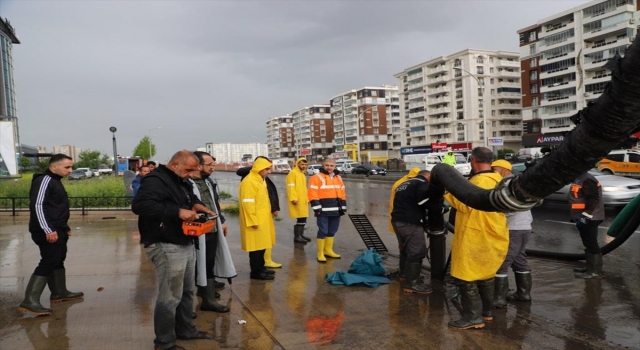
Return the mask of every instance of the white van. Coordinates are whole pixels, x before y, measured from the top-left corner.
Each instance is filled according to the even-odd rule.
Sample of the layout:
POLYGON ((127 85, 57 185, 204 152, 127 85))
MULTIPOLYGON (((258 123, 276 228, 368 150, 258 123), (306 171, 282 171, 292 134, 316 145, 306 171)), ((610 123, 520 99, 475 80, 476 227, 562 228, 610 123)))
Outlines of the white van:
MULTIPOLYGON (((348 159, 338 159, 334 162, 336 162, 336 169, 339 171, 344 173, 345 172, 343 168, 344 168, 345 164, 356 163, 355 161, 348 159)), ((349 169, 348 173, 350 173, 350 170, 352 169, 349 169)))
MULTIPOLYGON (((432 170, 435 165, 442 163, 443 157, 447 154, 444 152, 439 153, 434 153, 418 155, 405 155, 403 158, 405 162, 407 170, 417 166, 421 169, 432 170)), ((469 175, 471 172, 471 165, 467 161, 465 157, 462 153, 454 153, 456 160, 456 164, 454 167, 463 175, 469 175)))
POLYGON ((340 171, 343 173, 347 174, 351 174, 353 169, 354 168, 363 164, 351 161, 350 161, 344 163, 340 171))
POLYGON ((291 169, 288 159, 287 159, 281 158, 283 159, 273 159, 272 162, 272 172, 275 173, 288 173, 292 170, 291 169))

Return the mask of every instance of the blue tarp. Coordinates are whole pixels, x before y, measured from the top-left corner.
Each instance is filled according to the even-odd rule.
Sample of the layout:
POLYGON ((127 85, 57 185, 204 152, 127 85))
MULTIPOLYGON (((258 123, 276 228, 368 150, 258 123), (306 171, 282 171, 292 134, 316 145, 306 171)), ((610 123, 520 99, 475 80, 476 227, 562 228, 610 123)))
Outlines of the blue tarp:
POLYGON ((349 286, 354 285, 362 285, 370 287, 376 287, 382 284, 387 284, 392 282, 388 278, 383 277, 386 271, 382 264, 382 260, 379 254, 371 247, 368 251, 364 252, 355 259, 347 272, 339 271, 327 275, 326 281, 334 285, 345 285, 349 286))

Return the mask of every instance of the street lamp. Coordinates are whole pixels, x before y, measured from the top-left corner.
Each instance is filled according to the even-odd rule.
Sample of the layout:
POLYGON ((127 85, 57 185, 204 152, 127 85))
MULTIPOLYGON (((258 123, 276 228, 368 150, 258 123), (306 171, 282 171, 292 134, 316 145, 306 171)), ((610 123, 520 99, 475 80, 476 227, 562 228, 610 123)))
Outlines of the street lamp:
POLYGON ((361 161, 360 157, 360 117, 366 112, 373 109, 378 107, 377 104, 376 106, 370 107, 365 109, 361 112, 358 114, 357 121, 357 135, 356 142, 357 148, 356 157, 356 161, 359 162, 361 161))
POLYGON ((485 97, 486 93, 484 83, 481 83, 477 76, 470 72, 462 68, 458 67, 453 67, 453 69, 463 71, 467 73, 475 79, 482 90, 483 112, 483 133, 484 137, 483 138, 484 146, 488 148, 488 133, 486 120, 487 110, 486 98, 485 97))
POLYGON ((151 131, 153 130, 160 129, 163 127, 157 127, 149 129, 148 134, 148 138, 149 138, 148 142, 149 148, 149 159, 147 160, 151 160, 152 155, 151 152, 151 131))
POLYGON ((114 172, 113 172, 115 177, 118 177, 118 164, 117 153, 116 140, 115 133, 117 130, 117 128, 113 126, 112 125, 109 129, 113 134, 112 142, 113 142, 114 165, 114 172))

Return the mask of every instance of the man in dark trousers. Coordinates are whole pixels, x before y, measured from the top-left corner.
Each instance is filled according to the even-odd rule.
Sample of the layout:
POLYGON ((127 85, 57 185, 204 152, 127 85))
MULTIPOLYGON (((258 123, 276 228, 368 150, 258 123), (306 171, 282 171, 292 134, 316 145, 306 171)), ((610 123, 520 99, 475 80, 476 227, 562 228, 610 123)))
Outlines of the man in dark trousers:
POLYGON ((48 284, 51 291, 50 301, 53 303, 82 298, 83 292, 72 293, 66 289, 66 277, 64 265, 67 252, 67 242, 72 233, 67 223, 70 216, 68 196, 60 180, 68 176, 73 170, 73 159, 65 154, 54 154, 49 161, 49 166, 44 174, 36 174, 33 178, 30 191, 30 216, 29 229, 33 241, 39 246, 41 259, 30 279, 25 292, 25 297, 19 306, 19 311, 31 313, 37 315, 51 315, 51 309, 43 307, 40 303, 40 297, 44 288, 48 284))
POLYGON ((571 217, 575 222, 584 246, 585 246, 585 253, 586 267, 574 269, 576 277, 585 279, 598 278, 603 278, 602 269, 603 263, 602 256, 598 242, 598 226, 604 220, 605 216, 601 185, 595 177, 587 172, 581 175, 571 184, 570 191, 571 217))
POLYGON ((401 260, 405 264, 399 268, 404 273, 405 279, 403 286, 403 291, 408 293, 427 294, 432 293, 432 287, 419 282, 423 259, 426 255, 426 244, 424 232, 424 225, 427 211, 442 213, 443 205, 442 190, 429 185, 430 172, 422 169, 417 175, 400 184, 396 189, 391 216, 391 221, 399 243, 401 260))
POLYGON ((214 339, 212 334, 197 330, 193 322, 196 256, 193 237, 184 235, 182 227, 183 222, 191 222, 198 219, 198 212, 215 215, 213 211, 207 208, 197 199, 188 180, 198 170, 199 160, 191 151, 183 150, 174 154, 167 165, 161 165, 142 179, 142 185, 132 204, 132 211, 139 215, 139 226, 142 243, 148 256, 156 268, 158 291, 154 314, 155 349, 184 349, 176 344, 176 338, 184 340, 195 339, 214 339))

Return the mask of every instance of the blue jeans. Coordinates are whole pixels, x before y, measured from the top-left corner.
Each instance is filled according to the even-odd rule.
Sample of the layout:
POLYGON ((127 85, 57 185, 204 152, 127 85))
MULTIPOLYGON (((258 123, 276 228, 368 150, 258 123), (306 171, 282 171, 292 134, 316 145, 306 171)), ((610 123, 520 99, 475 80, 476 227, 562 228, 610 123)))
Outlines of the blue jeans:
POLYGON ((329 237, 334 237, 339 228, 340 220, 341 216, 317 216, 317 223, 318 229, 317 238, 322 239, 329 237))
POLYGON ((195 278, 195 245, 179 245, 168 243, 155 243, 145 248, 147 255, 154 264, 156 269, 158 292, 154 313, 154 329, 156 337, 153 341, 157 347, 165 349, 169 348, 176 344, 176 334, 182 337, 192 337, 198 332, 193 322, 195 278))

